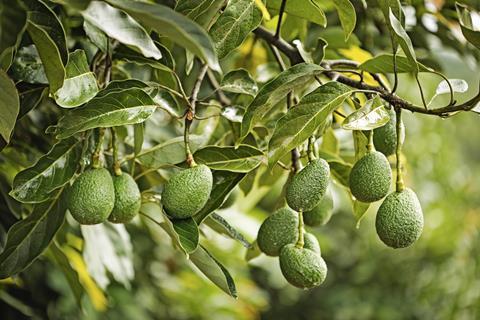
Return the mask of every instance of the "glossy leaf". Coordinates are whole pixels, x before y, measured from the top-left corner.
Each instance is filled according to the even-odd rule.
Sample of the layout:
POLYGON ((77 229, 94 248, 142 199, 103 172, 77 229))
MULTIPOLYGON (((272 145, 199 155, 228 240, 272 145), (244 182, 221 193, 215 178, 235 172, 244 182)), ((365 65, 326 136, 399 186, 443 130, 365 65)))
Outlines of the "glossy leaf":
MULTIPOLYGON (((21 38, 26 27, 27 19, 27 12, 19 5, 18 1, 14 0, 7 3, 5 2, 2 3, 2 7, 0 11, 0 61, 9 54, 10 56, 20 42, 21 38)), ((5 71, 9 66, 5 66, 5 71)))
POLYGON ((413 48, 413 45, 410 38, 403 27, 401 23, 397 18, 393 12, 391 8, 389 10, 390 23, 393 30, 396 38, 400 46, 405 54, 410 65, 413 70, 413 73, 417 74, 419 70, 415 52, 413 48))
POLYGON ((91 1, 92 0, 50 0, 50 1, 61 4, 70 8, 74 8, 76 10, 82 10, 86 9, 91 1))
POLYGON ((223 78, 220 84, 221 90, 234 93, 246 94, 248 95, 255 96, 258 90, 257 84, 246 69, 239 69, 228 72, 223 78))
POLYGON ((11 227, 8 233, 7 240, 4 250, 0 255, 0 279, 7 278, 20 272, 31 264, 48 246, 56 233, 63 223, 65 216, 66 207, 64 202, 61 198, 61 193, 59 193, 54 200, 42 203, 35 206, 32 213, 26 218, 18 222, 11 227))
POLYGON ((168 37, 173 41, 182 46, 202 59, 207 62, 210 67, 214 70, 220 70, 213 43, 207 33, 198 25, 186 17, 165 6, 157 4, 141 2, 134 2, 127 0, 107 0, 107 2, 116 7, 126 11, 127 13, 147 27, 151 28, 160 34, 168 37))
POLYGON ((113 92, 117 92, 126 90, 134 88, 143 89, 147 88, 148 86, 145 82, 135 79, 128 79, 124 80, 115 80, 110 82, 107 86, 107 87, 102 90, 97 94, 96 98, 102 97, 113 92))
POLYGON ((356 222, 356 227, 359 228, 361 222, 365 216, 366 213, 370 206, 370 203, 364 203, 357 200, 352 200, 352 205, 353 213, 357 223, 356 222))
POLYGON ((402 20, 402 10, 401 5, 399 0, 378 0, 376 1, 380 8, 382 12, 385 19, 386 25, 389 30, 392 41, 393 47, 393 51, 396 52, 398 47, 398 43, 395 35, 395 31, 393 29, 390 18, 390 11, 392 11, 395 16, 400 20, 402 20))
POLYGON ((247 108, 243 118, 241 130, 240 140, 244 139, 256 123, 266 115, 271 109, 275 105, 289 93, 297 88, 303 87, 311 81, 315 75, 319 75, 323 72, 323 68, 317 65, 302 63, 291 67, 281 73, 276 77, 262 87, 254 99, 247 108))
POLYGON ((333 0, 332 3, 335 7, 338 13, 342 27, 344 31, 345 37, 347 41, 351 34, 354 30, 356 25, 356 14, 355 9, 350 0, 333 0))
POLYGON ((261 255, 262 253, 260 249, 256 240, 255 240, 250 248, 248 248, 245 255, 245 259, 247 262, 261 255))
POLYGON ((197 248, 199 243, 199 232, 197 224, 193 218, 189 218, 187 219, 177 219, 172 221, 173 228, 178 235, 179 240, 187 254, 194 252, 197 248))
POLYGON ((219 58, 223 58, 241 44, 252 30, 259 26, 262 20, 262 13, 253 0, 230 0, 225 9, 210 30, 210 34, 215 45, 215 48, 219 58))
POLYGON ((94 73, 90 71, 86 56, 84 50, 77 50, 69 55, 69 60, 66 66, 66 77, 62 87, 54 95, 57 104, 65 108, 73 108, 81 105, 89 101, 97 94, 98 90, 97 82, 94 73))
POLYGON ((473 12, 470 8, 463 4, 456 2, 456 9, 459 19, 461 29, 462 33, 469 43, 470 43, 478 49, 480 49, 480 30, 477 26, 475 28, 474 19, 478 19, 478 12, 473 12), (472 15, 476 15, 476 17, 472 17, 472 15))
POLYGON ((48 80, 45 73, 45 70, 37 50, 34 45, 24 47, 20 48, 16 54, 12 65, 10 69, 11 74, 13 79, 33 84, 48 84, 48 80))
POLYGON ((240 242, 245 248, 250 249, 252 245, 245 237, 243 234, 234 227, 226 220, 221 216, 213 212, 204 223, 214 230, 231 238, 240 242))
POLYGON ((355 91, 353 89, 337 82, 328 82, 315 90, 301 99, 300 103, 288 111, 277 123, 269 142, 268 153, 269 160, 268 161, 270 169, 284 155, 307 140, 327 119, 330 114, 338 107, 342 104, 345 99, 355 91))
POLYGON ((342 128, 348 130, 372 130, 379 127, 384 126, 390 119, 389 114, 385 108, 381 100, 377 97, 369 100, 365 103, 365 105, 351 114, 344 120, 342 124, 342 128))
POLYGON ((87 36, 93 44, 99 48, 102 52, 106 53, 108 50, 108 38, 105 33, 87 20, 84 20, 84 23, 83 27, 85 32, 87 36))
POLYGON ((158 60, 147 58, 133 50, 125 46, 120 46, 115 49, 114 55, 114 59, 118 59, 123 60, 134 63, 143 65, 147 65, 153 68, 166 71, 168 72, 172 72, 172 69, 166 65, 166 62, 162 61, 163 59, 158 60))
MULTIPOLYGON (((376 73, 395 73, 394 64, 394 56, 391 54, 381 54, 360 64, 359 69, 367 72, 376 73)), ((417 69, 411 65, 407 57, 402 55, 396 54, 396 69, 397 73, 414 73, 417 69)), ((417 62, 418 72, 428 72, 431 70, 423 64, 417 62)))
POLYGON ((140 123, 144 121, 154 113, 156 106, 151 97, 143 91, 137 88, 127 89, 127 90, 111 92, 103 96, 92 99, 83 107, 72 110, 59 120, 55 133, 58 139, 64 139, 76 133, 99 127, 109 127, 140 123))
POLYGON ((235 172, 249 172, 259 166, 264 156, 263 152, 253 147, 246 145, 240 145, 239 147, 227 146, 210 146, 197 150, 194 155, 194 159, 198 162, 206 165, 212 169, 217 170, 221 170, 235 172))
POLYGON ((17 117, 19 113, 20 105, 18 93, 14 83, 3 70, 0 70, 0 136, 8 143, 14 127, 16 122, 17 117))
POLYGON ((43 85, 31 85, 26 83, 22 83, 17 85, 17 89, 19 90, 20 104, 20 111, 18 117, 20 119, 27 114, 32 110, 37 107, 48 94, 48 88, 43 85))
POLYGON ((45 72, 49 82, 51 92, 53 93, 62 87, 65 76, 65 66, 68 60, 68 52, 66 44, 66 39, 65 32, 61 23, 53 11, 43 2, 39 0, 22 0, 28 8, 29 16, 27 30, 37 49, 45 69, 45 72))
POLYGON ((18 201, 26 203, 36 203, 45 201, 49 199, 53 191, 63 186, 72 178, 76 171, 81 154, 82 146, 81 141, 72 138, 58 142, 47 154, 42 157, 32 166, 18 173, 15 178, 13 184, 13 188, 10 195, 18 201))
MULTIPOLYGON (((455 92, 459 93, 463 93, 467 92, 469 87, 467 82, 465 80, 461 79, 451 79, 447 80, 449 81, 452 87, 452 91, 455 92)), ((450 94, 451 91, 449 86, 446 80, 442 80, 439 84, 436 89, 435 95, 447 94, 450 94)))
POLYGON ((206 250, 203 246, 199 246, 196 251, 191 254, 190 257, 191 262, 209 279, 217 286, 229 295, 233 297, 237 297, 236 287, 233 279, 227 269, 206 250))
MULTIPOLYGON (((286 1, 285 12, 297 18, 306 19, 319 25, 325 27, 327 23, 327 20, 324 12, 316 2, 316 0, 297 0, 293 1, 286 1)), ((278 11, 281 5, 282 0, 268 0, 267 3, 267 7, 274 10, 278 11)))
POLYGON ((160 59, 162 55, 145 29, 136 21, 126 13, 103 2, 97 1, 92 1, 86 10, 81 13, 85 20, 86 20, 112 38, 132 48, 141 53, 146 57, 151 57, 155 59, 160 59))
POLYGON ((181 13, 191 19, 195 21, 199 24, 205 28, 207 28, 212 21, 216 15, 224 5, 225 1, 223 0, 179 0, 176 5, 175 10, 181 13))

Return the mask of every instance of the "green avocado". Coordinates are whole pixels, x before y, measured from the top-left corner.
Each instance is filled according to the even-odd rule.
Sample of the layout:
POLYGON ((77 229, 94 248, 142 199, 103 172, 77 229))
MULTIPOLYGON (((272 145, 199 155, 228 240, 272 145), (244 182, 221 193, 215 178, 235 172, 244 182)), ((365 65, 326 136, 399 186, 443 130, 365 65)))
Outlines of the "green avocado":
POLYGON ((423 228, 424 221, 421 206, 415 192, 407 188, 400 192, 393 192, 387 196, 378 210, 376 218, 376 230, 379 237, 383 243, 393 248, 402 248, 407 247, 414 243, 421 235, 423 228))
POLYGON ((330 219, 332 215, 333 209, 333 199, 331 194, 328 190, 317 206, 311 210, 303 213, 303 217, 305 224, 312 227, 325 225, 330 219))
POLYGON ((165 185, 162 195, 162 203, 168 215, 173 218, 182 219, 188 218, 193 216, 203 208, 208 200, 212 189, 213 181, 212 171, 205 165, 197 165, 197 166, 183 170, 173 175, 165 185))
POLYGON ((287 185, 286 192, 286 199, 289 206, 296 211, 310 211, 320 202, 326 191, 329 179, 329 165, 324 159, 315 159, 308 164, 301 170, 291 178, 287 185))
POLYGON ((101 223, 105 221, 112 211, 115 201, 115 192, 112 178, 108 170, 104 168, 99 168, 83 172, 75 181, 69 191, 68 196, 68 208, 74 219, 81 224, 90 225, 101 223))
POLYGON ((239 196, 240 195, 240 191, 238 188, 234 188, 227 197, 220 207, 220 209, 225 209, 231 207, 235 202, 239 196))
POLYGON ((378 201, 387 195, 392 181, 392 172, 387 158, 381 153, 377 151, 368 152, 368 153, 358 161, 356 162, 351 171, 349 179, 350 189, 357 200, 368 203, 378 201))
POLYGON ((278 256, 282 247, 288 244, 297 242, 298 236, 298 225, 299 223, 298 214, 289 208, 284 207, 278 210, 263 222, 258 232, 257 239, 258 246, 262 252, 270 256, 278 256))
MULTIPOLYGON (((374 129, 373 134, 374 132, 373 138, 375 149, 387 156, 394 154, 396 150, 397 141, 396 126, 396 114, 392 107, 388 112, 390 116, 390 119, 388 123, 381 127, 374 129)), ((405 138, 404 130, 402 130, 401 140, 402 144, 405 138)), ((402 128, 404 126, 403 121, 401 124, 402 128)))
POLYGON ((132 176, 127 173, 122 173, 121 175, 112 177, 115 191, 115 203, 112 211, 108 218, 109 221, 115 223, 126 223, 130 221, 138 214, 141 204, 141 195, 138 186, 132 176))
POLYGON ((311 250, 320 255, 321 255, 321 251, 320 246, 318 240, 313 234, 305 232, 304 235, 304 248, 311 250))
POLYGON ((304 248, 299 248, 292 244, 288 244, 282 248, 279 259, 280 263, 280 267, 283 275, 290 284, 299 288, 312 288, 320 285, 325 280, 327 273, 327 267, 325 262, 321 256, 314 251, 304 248))

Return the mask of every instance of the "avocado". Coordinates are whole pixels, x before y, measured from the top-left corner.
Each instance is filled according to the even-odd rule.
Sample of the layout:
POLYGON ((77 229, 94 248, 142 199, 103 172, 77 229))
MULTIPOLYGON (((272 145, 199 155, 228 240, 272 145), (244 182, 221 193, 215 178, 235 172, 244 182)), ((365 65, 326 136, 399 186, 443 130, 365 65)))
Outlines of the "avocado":
POLYGON ((315 159, 309 163, 301 170, 291 178, 291 180, 287 183, 286 194, 286 199, 289 206, 296 211, 310 211, 320 202, 326 191, 329 179, 329 165, 324 159, 315 159))
POLYGON ((420 236, 423 229, 424 220, 421 206, 415 192, 408 188, 402 191, 389 194, 382 203, 378 210, 376 218, 376 230, 379 237, 383 243, 393 248, 402 248, 407 247, 414 243, 420 236))
POLYGON ((235 202, 239 196, 240 195, 240 191, 238 188, 234 188, 227 197, 220 207, 220 209, 225 209, 231 207, 235 202))
POLYGON ((356 162, 351 171, 349 179, 350 189, 357 200, 368 203, 378 201, 387 195, 392 181, 392 172, 387 158, 381 153, 377 151, 371 151, 356 162))
POLYGON ((286 207, 278 210, 263 222, 258 232, 257 239, 258 246, 262 252, 270 256, 278 256, 282 247, 288 244, 297 242, 298 236, 298 223, 299 225, 298 213, 286 207))
POLYGON ((321 251, 319 243, 317 239, 313 234, 305 232, 304 235, 304 248, 311 250, 320 255, 321 255, 321 251))
MULTIPOLYGON (((396 114, 392 107, 388 112, 390 116, 390 120, 384 126, 374 129, 373 134, 374 132, 373 138, 375 149, 382 153, 386 156, 389 156, 396 153, 397 138, 396 129, 396 114)), ((401 138, 402 144, 406 136, 403 129, 401 132, 401 138)), ((400 125, 404 127, 403 121, 400 125)))
POLYGON ((299 248, 292 244, 288 244, 282 248, 279 259, 280 263, 280 267, 283 275, 290 284, 299 288, 312 288, 320 285, 325 280, 327 273, 327 267, 325 262, 321 256, 313 251, 305 248, 299 248))
POLYGON ((115 201, 115 192, 112 178, 108 170, 103 168, 89 170, 82 173, 75 181, 69 191, 68 196, 68 208, 74 219, 81 224, 90 225, 101 223, 105 221, 112 211, 115 201))
POLYGON ((332 215, 333 209, 333 199, 331 193, 327 191, 323 198, 321 200, 318 205, 311 210, 303 213, 303 217, 305 224, 312 227, 325 225, 330 219, 332 215))
POLYGON ((208 200, 212 189, 213 181, 212 171, 205 165, 201 164, 181 171, 173 175, 165 185, 162 195, 162 203, 167 214, 173 218, 182 219, 188 218, 193 216, 203 208, 208 200))
POLYGON ((122 173, 121 175, 112 177, 115 191, 115 203, 112 211, 108 218, 109 221, 115 223, 126 223, 130 221, 138 214, 141 204, 141 194, 138 186, 132 176, 127 173, 122 173))

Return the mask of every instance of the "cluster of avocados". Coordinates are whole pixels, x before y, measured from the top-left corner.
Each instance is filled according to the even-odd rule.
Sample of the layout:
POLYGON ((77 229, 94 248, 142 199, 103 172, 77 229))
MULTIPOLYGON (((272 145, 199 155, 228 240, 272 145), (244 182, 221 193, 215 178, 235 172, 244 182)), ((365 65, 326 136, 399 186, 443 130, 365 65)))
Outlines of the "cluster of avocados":
POLYGON ((69 190, 68 199, 68 208, 74 219, 81 224, 86 225, 92 225, 101 223, 107 220, 114 223, 126 223, 130 221, 138 214, 141 204, 141 195, 138 186, 132 176, 127 173, 123 172, 119 175, 112 176, 108 170, 104 168, 93 168, 82 173, 75 181, 69 190))
POLYGON ((280 267, 283 275, 288 282, 294 286, 306 289, 318 286, 325 280, 327 273, 327 266, 322 256, 318 241, 314 235, 304 231, 300 221, 305 221, 306 225, 315 226, 326 224, 330 218, 333 205, 333 200, 327 190, 330 172, 328 163, 322 159, 315 159, 310 162, 301 170, 291 178, 286 187, 286 198, 288 206, 278 210, 263 222, 258 232, 257 243, 262 252, 270 256, 279 257, 280 267))

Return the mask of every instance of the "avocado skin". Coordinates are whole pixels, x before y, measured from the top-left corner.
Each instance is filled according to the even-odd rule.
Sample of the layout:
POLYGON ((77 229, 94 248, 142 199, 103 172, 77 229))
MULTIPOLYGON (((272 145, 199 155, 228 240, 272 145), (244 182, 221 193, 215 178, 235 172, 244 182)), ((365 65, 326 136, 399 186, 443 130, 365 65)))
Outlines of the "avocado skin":
POLYGON ((208 200, 213 186, 213 178, 211 170, 205 165, 197 165, 197 166, 181 171, 172 176, 166 184, 162 194, 162 203, 168 215, 173 218, 182 219, 188 218, 193 216, 203 208, 208 200))
POLYGON ((108 218, 109 221, 115 223, 126 223, 130 221, 138 214, 141 204, 141 194, 138 186, 132 176, 126 173, 122 173, 121 175, 112 177, 115 191, 115 203, 112 211, 108 218))
POLYGON ((333 209, 333 199, 331 193, 327 192, 321 200, 319 204, 311 210, 303 213, 303 218, 306 225, 313 227, 318 226, 322 226, 329 222, 332 215, 333 209))
POLYGON ((297 213, 290 209, 285 207, 278 210, 263 222, 258 232, 257 241, 260 250, 267 255, 272 256, 278 256, 282 247, 288 244, 295 243, 298 238, 298 226, 299 222, 297 213))
POLYGON ((377 151, 373 151, 368 153, 358 161, 356 162, 351 171, 349 179, 350 189, 357 200, 368 203, 378 201, 387 195, 392 181, 392 172, 387 158, 381 153, 377 151))
POLYGON ((313 251, 305 248, 298 248, 293 244, 288 244, 282 248, 279 259, 280 263, 280 267, 283 275, 289 283, 296 287, 305 289, 306 288, 312 288, 320 285, 325 280, 327 273, 327 267, 325 262, 321 256, 313 251))
POLYGON ((423 215, 420 203, 414 191, 407 188, 400 192, 393 192, 387 196, 378 210, 376 218, 376 230, 379 237, 383 243, 392 248, 402 248, 407 247, 414 243, 420 236, 422 232, 424 223, 423 215))
POLYGON ((69 191, 68 198, 68 208, 74 219, 81 224, 90 225, 101 223, 105 221, 112 211, 115 200, 115 192, 112 178, 108 170, 103 168, 89 170, 82 173, 75 181, 69 191))
MULTIPOLYGON (((396 150, 397 141, 396 126, 396 112, 391 108, 388 112, 390 116, 390 119, 388 123, 381 127, 374 129, 373 134, 374 132, 373 138, 375 149, 387 156, 393 155, 396 150)), ((402 144, 406 136, 405 135, 404 130, 402 130, 401 138, 402 144)), ((400 126, 404 127, 403 121, 400 126)))
POLYGON ((326 191, 329 179, 329 165, 324 159, 315 159, 308 164, 301 170, 291 178, 287 185, 286 192, 286 199, 289 206, 296 211, 310 211, 320 202, 326 191))
POLYGON ((304 248, 307 249, 308 249, 318 254, 319 255, 321 255, 321 251, 320 246, 318 240, 313 234, 305 232, 304 235, 304 248))

